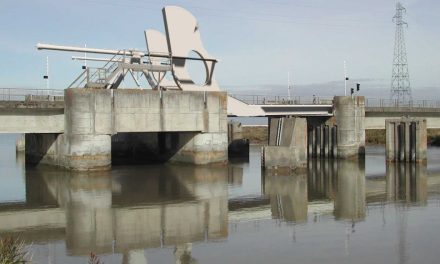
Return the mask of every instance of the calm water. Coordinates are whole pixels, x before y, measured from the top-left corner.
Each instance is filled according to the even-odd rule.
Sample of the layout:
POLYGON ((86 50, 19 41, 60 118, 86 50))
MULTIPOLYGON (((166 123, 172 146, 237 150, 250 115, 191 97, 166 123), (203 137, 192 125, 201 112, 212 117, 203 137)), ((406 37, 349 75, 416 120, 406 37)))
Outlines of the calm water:
POLYGON ((114 167, 111 172, 90 174, 74 174, 52 168, 24 169, 24 157, 15 155, 15 136, 0 137, 0 236, 18 236, 32 244, 34 263, 87 263, 88 254, 92 251, 98 254, 105 263, 341 263, 439 263, 440 251, 440 149, 429 148, 429 166, 387 166, 384 161, 384 150, 380 147, 368 147, 365 163, 343 162, 311 162, 307 171, 293 175, 261 174, 258 147, 252 147, 249 162, 235 162, 226 167, 196 167, 179 165, 114 167))

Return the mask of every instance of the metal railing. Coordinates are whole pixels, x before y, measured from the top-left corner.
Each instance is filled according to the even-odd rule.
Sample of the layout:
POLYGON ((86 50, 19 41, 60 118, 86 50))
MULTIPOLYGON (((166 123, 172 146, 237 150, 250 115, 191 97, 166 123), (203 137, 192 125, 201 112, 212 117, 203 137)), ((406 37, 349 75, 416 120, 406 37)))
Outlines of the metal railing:
MULTIPOLYGON (((286 96, 270 95, 255 95, 233 94, 229 95, 239 100, 248 104, 259 105, 310 105, 314 104, 323 105, 333 105, 333 97, 302 97, 298 96, 292 97, 290 99, 286 96)), ((440 108, 440 100, 413 100, 406 103, 402 103, 397 100, 374 98, 365 98, 365 107, 390 108, 405 108, 409 109, 414 108, 440 108)))
POLYGON ((248 104, 259 105, 310 105, 314 104, 321 105, 333 105, 333 97, 303 97, 297 96, 288 98, 287 96, 269 95, 248 95, 232 94, 228 95, 248 104))
MULTIPOLYGON (((78 87, 86 87, 90 83, 95 83, 105 85, 107 84, 109 76, 116 70, 121 62, 125 62, 125 53, 122 55, 116 54, 112 57, 101 67, 87 67, 67 88, 78 87)), ((118 51, 121 52, 123 51, 118 51)))
MULTIPOLYGON (((333 97, 302 97, 296 96, 289 99, 285 96, 271 95, 245 95, 229 94, 233 97, 248 104, 269 105, 310 105, 314 104, 321 105, 333 105, 333 97)), ((64 101, 64 90, 52 89, 38 89, 16 88, 0 88, 0 101, 64 101)), ((365 98, 365 107, 388 108, 405 108, 409 109, 416 108, 440 108, 440 100, 413 100, 403 104, 397 100, 373 98, 365 98)))
POLYGON ((403 103, 398 101, 399 100, 384 99, 372 98, 366 98, 365 102, 365 106, 367 107, 388 108, 405 108, 409 109, 418 108, 440 108, 440 101, 436 100, 412 100, 408 102, 403 103))
POLYGON ((46 89, 32 89, 10 88, 0 88, 0 101, 64 101, 64 90, 46 89))

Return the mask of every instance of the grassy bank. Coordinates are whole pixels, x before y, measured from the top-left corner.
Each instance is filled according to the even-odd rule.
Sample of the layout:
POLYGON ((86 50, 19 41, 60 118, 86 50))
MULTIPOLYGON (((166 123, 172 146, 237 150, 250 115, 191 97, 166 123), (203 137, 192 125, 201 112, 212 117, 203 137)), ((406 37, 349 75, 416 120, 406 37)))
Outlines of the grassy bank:
MULTIPOLYGON (((258 144, 262 145, 267 144, 268 138, 268 126, 243 126, 243 137, 249 139, 251 144, 258 144)), ((385 144, 385 129, 379 130, 366 130, 366 143, 372 145, 378 145, 385 144)), ((428 129, 428 145, 440 146, 440 129, 428 129)))
POLYGON ((243 126, 242 129, 243 137, 250 140, 250 144, 266 145, 268 141, 268 127, 266 126, 243 126))

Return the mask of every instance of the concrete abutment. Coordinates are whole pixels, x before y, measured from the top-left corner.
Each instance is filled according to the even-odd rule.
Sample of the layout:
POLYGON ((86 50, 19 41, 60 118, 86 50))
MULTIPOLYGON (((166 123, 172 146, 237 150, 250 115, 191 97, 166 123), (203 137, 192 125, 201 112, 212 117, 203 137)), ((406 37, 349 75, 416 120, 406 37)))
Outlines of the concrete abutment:
POLYGON ((77 88, 65 90, 65 118, 63 134, 26 134, 26 153, 29 163, 57 165, 68 169, 85 171, 90 170, 101 170, 110 169, 112 162, 112 154, 128 152, 136 154, 134 158, 143 161, 154 160, 190 163, 194 164, 227 163, 228 155, 227 118, 226 113, 227 97, 225 92, 204 92, 160 91, 133 89, 107 90, 101 89, 87 89, 77 88))

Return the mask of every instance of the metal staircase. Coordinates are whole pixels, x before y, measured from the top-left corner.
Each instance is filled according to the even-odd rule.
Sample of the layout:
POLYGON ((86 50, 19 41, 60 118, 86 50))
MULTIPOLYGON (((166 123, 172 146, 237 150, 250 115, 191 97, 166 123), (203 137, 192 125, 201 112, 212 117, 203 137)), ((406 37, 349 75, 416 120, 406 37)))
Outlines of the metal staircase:
POLYGON ((141 73, 145 75, 152 88, 155 89, 162 87, 161 82, 163 79, 166 72, 171 70, 171 66, 169 63, 165 64, 156 64, 151 62, 151 60, 143 61, 140 56, 126 56, 126 51, 117 51, 119 52, 109 59, 103 67, 96 68, 92 67, 88 67, 82 72, 80 76, 71 83, 67 88, 82 87, 87 88, 110 89, 116 89, 121 83, 127 73, 131 74, 136 84, 140 87, 138 80, 134 76, 135 72, 141 73), (150 77, 154 75, 153 74, 161 77, 154 79, 150 77))

